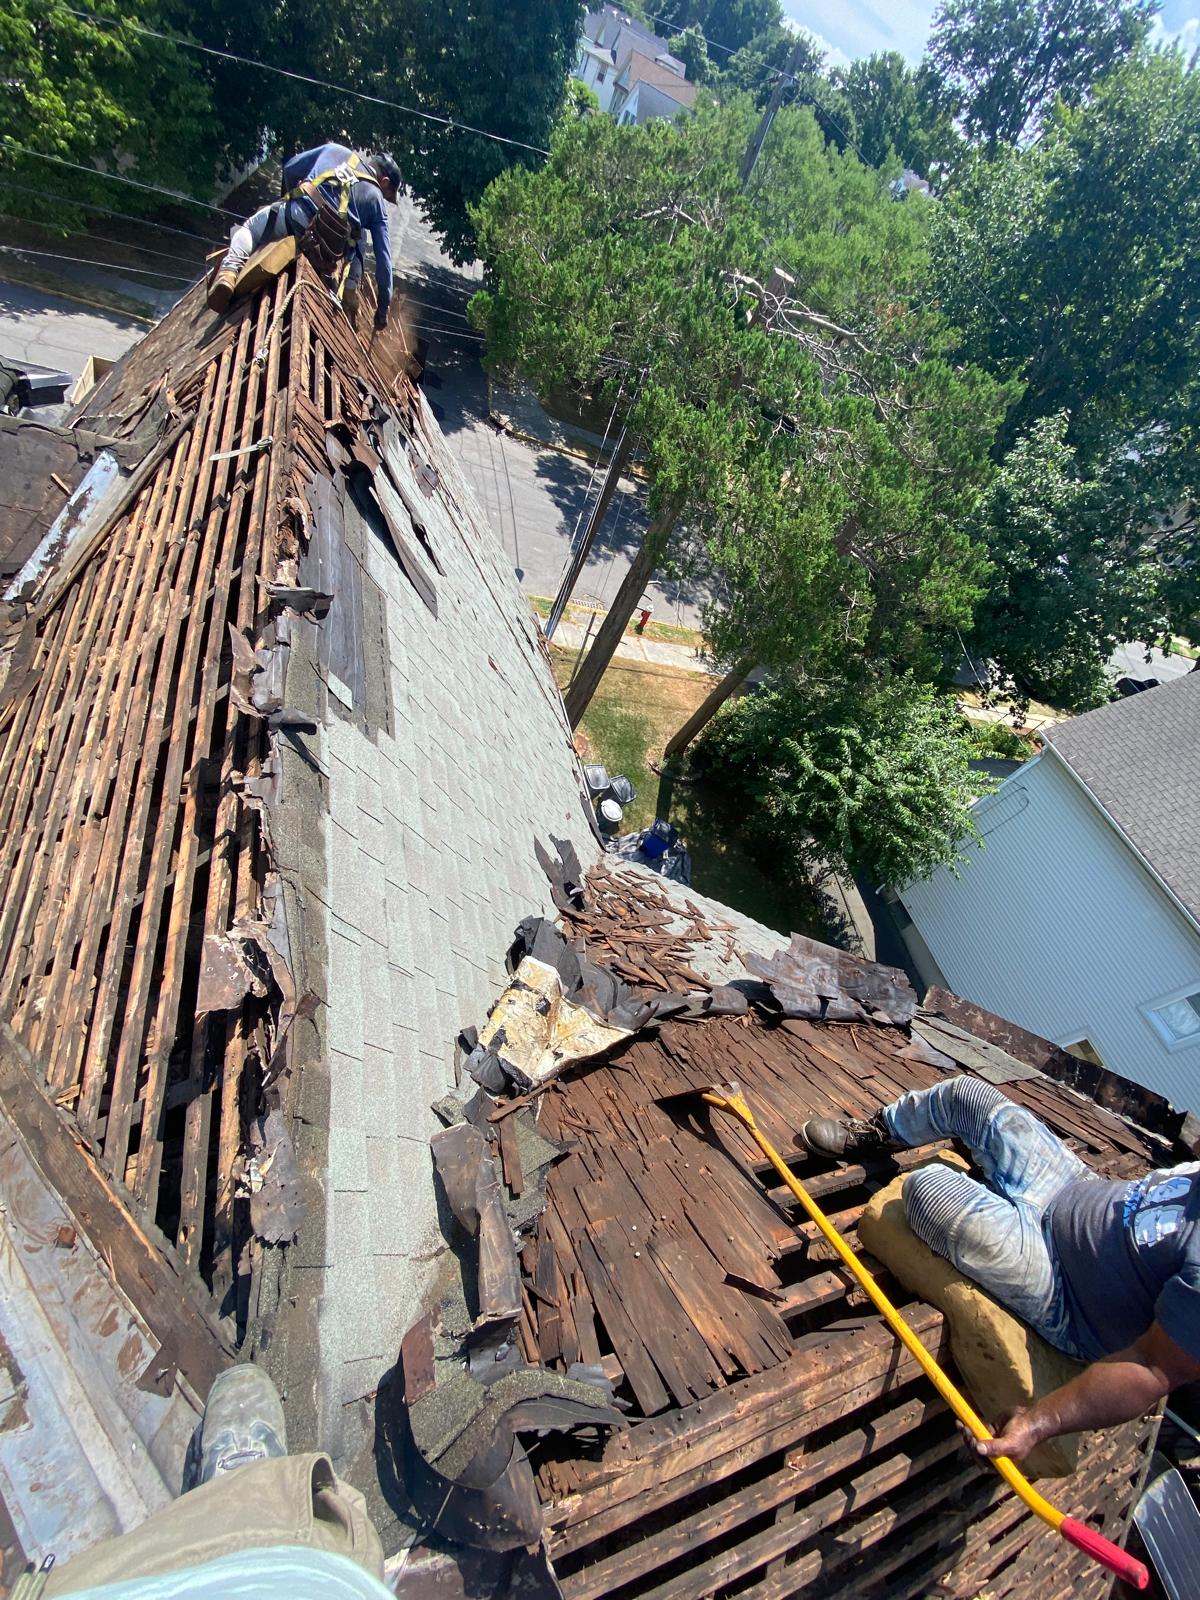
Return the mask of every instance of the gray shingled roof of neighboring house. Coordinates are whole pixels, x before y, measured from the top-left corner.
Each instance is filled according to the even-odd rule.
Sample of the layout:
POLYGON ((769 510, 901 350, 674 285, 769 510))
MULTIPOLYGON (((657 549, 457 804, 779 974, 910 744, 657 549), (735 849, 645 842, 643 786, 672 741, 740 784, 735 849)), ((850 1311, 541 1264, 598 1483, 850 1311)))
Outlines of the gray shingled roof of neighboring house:
POLYGON ((1200 673, 1193 673, 1169 683, 1112 703, 1048 730, 1046 737, 1054 753, 1062 759, 1192 917, 1200 919, 1200 673))

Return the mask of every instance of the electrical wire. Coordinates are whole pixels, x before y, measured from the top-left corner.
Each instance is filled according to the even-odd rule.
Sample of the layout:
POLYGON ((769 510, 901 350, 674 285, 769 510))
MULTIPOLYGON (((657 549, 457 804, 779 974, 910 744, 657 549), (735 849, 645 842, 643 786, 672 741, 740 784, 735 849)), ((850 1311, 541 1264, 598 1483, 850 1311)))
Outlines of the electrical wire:
POLYGON ((50 195, 43 189, 18 183, 0 174, 0 187, 45 199, 62 199, 72 207, 119 219, 194 240, 212 246, 220 242, 209 236, 202 235, 159 222, 70 197, 50 195))
POLYGON ((296 72, 195 42, 174 34, 164 33, 130 21, 100 17, 91 12, 67 6, 65 10, 70 14, 103 26, 124 26, 137 33, 224 60, 280 75, 289 79, 332 90, 338 94, 412 115, 430 122, 543 155, 549 155, 549 150, 524 141, 476 127, 453 118, 440 116, 381 96, 367 94, 312 75, 296 72))
POLYGON ((197 279, 164 274, 114 263, 10 245, 0 245, 0 252, 70 262, 91 267, 97 267, 121 273, 135 273, 173 283, 190 284, 197 279))
POLYGON ((417 305, 441 315, 446 315, 466 321, 468 320, 466 314, 437 304, 417 299, 404 293, 402 288, 397 291, 400 297, 409 305, 417 305))
POLYGON ((467 339, 475 342, 484 343, 484 336, 473 333, 469 333, 464 330, 451 329, 414 322, 409 325, 415 329, 425 332, 440 334, 453 338, 467 339))
MULTIPOLYGON (((200 265, 192 258, 186 258, 141 245, 88 233, 83 236, 72 234, 72 238, 83 237, 89 244, 106 243, 122 249, 130 250, 187 265, 198 270, 200 265)), ((9 214, 0 212, 0 220, 16 223, 20 225, 43 227, 28 218, 19 218, 9 214)), ((131 270, 142 270, 131 266, 131 270)))
POLYGON ((124 184, 142 191, 164 195, 178 203, 193 205, 240 222, 242 218, 240 214, 160 186, 149 184, 118 174, 77 163, 23 146, 8 135, 1 135, 9 148, 26 155, 83 173, 92 178, 99 178, 124 184))

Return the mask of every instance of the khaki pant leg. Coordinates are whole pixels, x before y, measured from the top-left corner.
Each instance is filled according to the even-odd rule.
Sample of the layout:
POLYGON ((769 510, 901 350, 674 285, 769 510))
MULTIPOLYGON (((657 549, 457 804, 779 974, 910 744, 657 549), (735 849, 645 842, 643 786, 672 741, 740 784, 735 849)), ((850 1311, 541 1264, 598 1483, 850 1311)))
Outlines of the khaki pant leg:
POLYGON ((52 1570, 45 1596, 64 1595, 81 1588, 161 1574, 205 1563, 244 1549, 282 1545, 303 1546, 350 1557, 380 1580, 384 1574, 381 1542, 368 1516, 363 1495, 335 1476, 328 1456, 316 1453, 257 1462, 239 1467, 185 1494, 132 1530, 110 1540, 52 1570))

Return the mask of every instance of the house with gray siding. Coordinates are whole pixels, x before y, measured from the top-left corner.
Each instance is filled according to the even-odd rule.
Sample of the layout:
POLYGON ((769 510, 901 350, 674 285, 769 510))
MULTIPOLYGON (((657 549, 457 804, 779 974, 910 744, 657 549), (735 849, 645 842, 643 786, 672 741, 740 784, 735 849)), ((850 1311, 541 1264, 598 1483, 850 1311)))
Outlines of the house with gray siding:
POLYGON ((919 975, 1164 1095, 1180 1107, 1200 1112, 1200 672, 1100 708, 1049 730, 1043 751, 976 804, 974 815, 981 842, 966 843, 955 872, 945 868, 900 887, 894 909, 919 975))

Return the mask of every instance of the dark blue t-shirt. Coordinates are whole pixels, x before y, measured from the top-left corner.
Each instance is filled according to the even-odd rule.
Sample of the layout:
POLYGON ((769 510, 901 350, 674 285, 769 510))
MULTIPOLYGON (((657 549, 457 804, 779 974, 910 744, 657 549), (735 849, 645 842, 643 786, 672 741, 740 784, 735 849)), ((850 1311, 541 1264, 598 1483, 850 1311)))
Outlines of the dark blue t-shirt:
POLYGON ((1062 1269, 1074 1336, 1084 1355, 1093 1360, 1132 1345, 1156 1319, 1170 1338, 1196 1360, 1200 1360, 1200 1162, 1193 1162, 1127 1182, 1081 1179, 1068 1184, 1047 1208, 1047 1229, 1062 1269))

